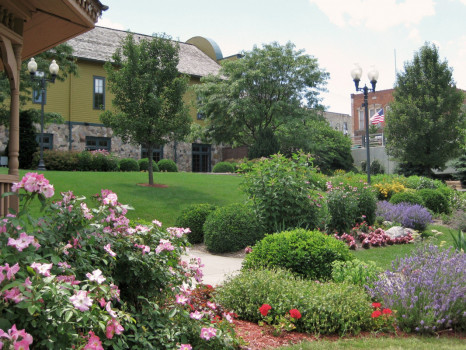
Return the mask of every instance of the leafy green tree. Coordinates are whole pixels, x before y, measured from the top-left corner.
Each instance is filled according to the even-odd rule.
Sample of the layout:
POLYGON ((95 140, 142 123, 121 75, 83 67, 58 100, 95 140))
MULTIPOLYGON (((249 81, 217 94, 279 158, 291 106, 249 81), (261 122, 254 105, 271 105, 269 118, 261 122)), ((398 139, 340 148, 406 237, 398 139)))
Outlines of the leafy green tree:
POLYGON ((414 170, 420 175, 432 176, 432 169, 444 169, 447 161, 457 156, 463 141, 459 131, 465 128, 465 114, 462 110, 464 95, 455 85, 452 76, 452 71, 446 60, 441 62, 437 47, 427 43, 415 53, 413 61, 405 64, 405 70, 397 75, 393 101, 387 113, 385 129, 389 154, 401 163, 400 169, 408 172, 414 170))
POLYGON ((279 142, 277 138, 273 132, 269 127, 260 131, 257 139, 253 145, 249 147, 248 156, 249 159, 264 157, 267 157, 278 152, 280 148, 279 142))
MULTIPOLYGON (((138 145, 145 144, 151 156, 154 145, 162 145, 172 140, 179 140, 189 133, 191 120, 187 108, 183 102, 183 96, 187 88, 188 78, 180 74, 177 69, 179 58, 179 46, 168 37, 164 35, 155 35, 149 40, 143 39, 136 43, 133 35, 128 33, 121 47, 113 55, 113 63, 108 62, 104 65, 108 75, 108 83, 110 91, 114 94, 113 104, 116 108, 117 112, 107 111, 100 116, 102 122, 113 129, 114 133, 122 138, 123 142, 128 142, 138 145)), ((153 184, 153 169, 149 166, 149 184, 153 184)))
POLYGON ((278 129, 283 125, 295 119, 301 119, 303 106, 310 109, 321 108, 319 94, 324 88, 329 75, 318 66, 317 60, 311 56, 304 54, 302 50, 295 50, 295 45, 290 42, 283 46, 275 42, 265 45, 261 48, 255 47, 249 52, 245 52, 241 59, 224 61, 218 75, 205 77, 201 79, 202 84, 195 86, 198 99, 199 110, 205 115, 208 123, 208 134, 214 141, 251 146, 256 142, 262 130, 270 128, 276 135, 278 129))

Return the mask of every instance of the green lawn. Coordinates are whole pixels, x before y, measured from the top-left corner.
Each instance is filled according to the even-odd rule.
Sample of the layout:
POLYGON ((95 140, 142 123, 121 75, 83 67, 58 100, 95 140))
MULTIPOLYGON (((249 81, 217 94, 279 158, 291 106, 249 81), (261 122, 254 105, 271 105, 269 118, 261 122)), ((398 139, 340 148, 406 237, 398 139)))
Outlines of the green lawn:
MULTIPOLYGON (((247 197, 239 190, 240 176, 181 172, 177 173, 154 173, 154 183, 169 186, 165 188, 140 186, 139 184, 148 183, 148 174, 141 172, 73 172, 47 171, 43 174, 55 187, 54 201, 60 199, 60 192, 71 190, 77 195, 86 197, 88 202, 94 194, 99 193, 101 189, 109 189, 116 193, 120 202, 132 206, 135 210, 130 211, 126 217, 133 219, 139 218, 150 221, 156 219, 162 222, 165 227, 173 226, 177 217, 182 209, 192 203, 210 203, 222 206, 236 202, 243 202, 247 197)), ((20 171, 20 176, 24 175, 28 171, 20 171)), ((0 173, 6 173, 6 169, 2 168, 0 173)))
POLYGON ((281 347, 278 350, 326 350, 349 349, 379 349, 402 350, 462 350, 466 349, 465 340, 456 338, 444 337, 439 338, 426 336, 424 337, 413 336, 406 338, 368 337, 356 339, 344 338, 334 341, 321 340, 312 342, 304 342, 298 345, 281 347))

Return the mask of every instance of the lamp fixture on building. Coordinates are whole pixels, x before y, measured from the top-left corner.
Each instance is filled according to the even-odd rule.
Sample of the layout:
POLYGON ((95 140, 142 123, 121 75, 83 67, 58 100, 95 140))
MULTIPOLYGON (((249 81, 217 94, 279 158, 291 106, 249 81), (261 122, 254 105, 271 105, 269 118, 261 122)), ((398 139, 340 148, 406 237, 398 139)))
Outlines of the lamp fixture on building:
POLYGON ((365 84, 363 88, 359 88, 359 84, 362 74, 362 68, 356 63, 351 71, 351 75, 355 84, 356 91, 362 91, 364 95, 364 101, 363 106, 365 109, 365 117, 366 151, 366 165, 368 184, 370 184, 370 152, 369 129, 368 101, 368 91, 375 92, 375 90, 379 74, 373 65, 368 73, 368 78, 371 84, 372 88, 368 88, 365 84))
POLYGON ((45 76, 45 73, 41 71, 37 71, 37 64, 34 58, 30 58, 32 59, 28 62, 28 70, 31 76, 31 81, 38 81, 41 89, 41 121, 40 144, 40 158, 38 168, 38 170, 46 170, 45 165, 43 159, 43 141, 44 135, 43 131, 44 127, 44 106, 45 102, 46 82, 54 83, 59 70, 59 67, 55 60, 53 60, 49 67, 50 77, 48 80, 45 76))

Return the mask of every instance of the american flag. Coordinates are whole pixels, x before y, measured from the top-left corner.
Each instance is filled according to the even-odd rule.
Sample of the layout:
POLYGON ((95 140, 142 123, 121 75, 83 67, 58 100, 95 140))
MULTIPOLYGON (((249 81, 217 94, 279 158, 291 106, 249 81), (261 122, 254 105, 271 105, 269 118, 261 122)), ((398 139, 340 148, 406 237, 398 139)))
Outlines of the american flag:
POLYGON ((370 118, 371 124, 378 124, 384 122, 384 111, 382 107, 379 111, 370 118))

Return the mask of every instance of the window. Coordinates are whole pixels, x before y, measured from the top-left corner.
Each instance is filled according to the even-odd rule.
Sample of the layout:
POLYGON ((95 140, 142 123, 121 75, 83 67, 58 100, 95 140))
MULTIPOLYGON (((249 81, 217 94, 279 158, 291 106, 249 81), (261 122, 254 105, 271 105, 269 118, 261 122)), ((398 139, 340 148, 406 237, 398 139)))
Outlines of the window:
POLYGON ((109 153, 111 150, 111 138, 107 137, 102 137, 86 136, 86 145, 85 149, 89 151, 98 150, 107 150, 109 153))
MULTIPOLYGON (((40 88, 39 90, 33 89, 33 95, 32 100, 33 98, 33 103, 37 104, 41 104, 42 102, 42 91, 40 88)), ((46 90, 44 90, 45 99, 44 100, 44 104, 46 104, 46 90)))
MULTIPOLYGON (((163 146, 161 145, 155 145, 154 147, 153 145, 152 155, 152 159, 156 162, 161 161, 159 160, 163 159, 163 146)), ((142 145, 141 150, 141 158, 149 158, 148 155, 148 151, 146 145, 142 145)))
POLYGON ((192 172, 211 172, 211 145, 205 144, 192 144, 192 172))
POLYGON ((348 133, 348 124, 349 123, 345 122, 343 124, 343 131, 344 135, 347 135, 348 133))
POLYGON ((99 109, 104 110, 105 108, 105 78, 95 76, 94 78, 93 95, 93 108, 95 109, 99 109))
POLYGON ((364 109, 361 109, 358 111, 359 115, 359 130, 364 130, 365 126, 365 122, 364 109))
MULTIPOLYGON (((44 133, 43 136, 43 149, 46 150, 52 150, 53 148, 53 134, 49 133, 44 133)), ((36 134, 36 141, 40 148, 41 140, 41 134, 39 133, 40 134, 36 134)))

